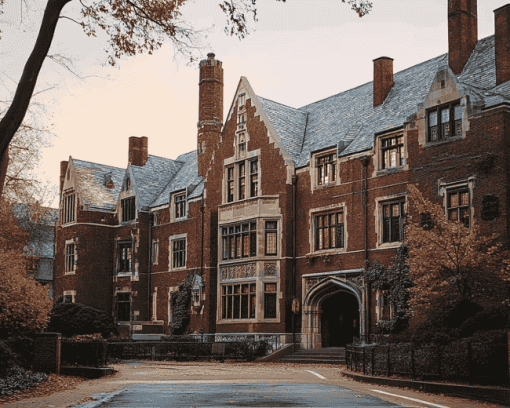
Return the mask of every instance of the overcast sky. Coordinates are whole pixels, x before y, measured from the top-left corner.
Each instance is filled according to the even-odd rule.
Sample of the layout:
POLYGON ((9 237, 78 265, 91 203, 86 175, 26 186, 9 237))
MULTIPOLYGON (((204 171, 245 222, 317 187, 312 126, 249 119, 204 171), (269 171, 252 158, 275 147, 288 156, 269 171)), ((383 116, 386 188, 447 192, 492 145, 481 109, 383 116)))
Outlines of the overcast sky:
MULTIPOLYGON (((240 77, 246 76, 257 95, 297 108, 371 81, 373 74, 373 59, 383 56, 394 58, 394 73, 447 52, 448 48, 447 15, 447 0, 373 0, 374 8, 370 14, 361 18, 340 0, 288 0, 284 3, 273 0, 258 0, 258 22, 250 24, 251 32, 242 42, 223 33, 225 18, 216 0, 195 0, 185 8, 183 17, 199 29, 209 29, 204 36, 203 58, 211 50, 224 64, 224 111, 226 115, 240 77)), ((47 58, 37 84, 38 90, 54 88, 37 96, 37 101, 45 104, 48 114, 47 123, 53 126, 53 147, 44 151, 40 171, 41 177, 58 184, 60 161, 75 158, 125 168, 127 164, 129 136, 148 136, 150 154, 172 158, 196 148, 196 126, 198 118, 198 63, 187 67, 183 60, 175 60, 172 46, 167 44, 152 56, 144 55, 125 59, 115 67, 105 66, 104 38, 87 38, 80 26, 66 19, 60 19, 50 54, 59 53, 73 59, 78 78, 47 58)), ((0 97, 5 98, 13 92, 34 42, 45 4, 43 0, 5 0, 4 13, 0 18, 1 39, 0 44, 0 97)), ((494 34, 494 10, 506 4, 509 0, 484 0, 478 2, 478 39, 494 34)), ((76 18, 79 4, 76 0, 65 6, 64 15, 76 18)))

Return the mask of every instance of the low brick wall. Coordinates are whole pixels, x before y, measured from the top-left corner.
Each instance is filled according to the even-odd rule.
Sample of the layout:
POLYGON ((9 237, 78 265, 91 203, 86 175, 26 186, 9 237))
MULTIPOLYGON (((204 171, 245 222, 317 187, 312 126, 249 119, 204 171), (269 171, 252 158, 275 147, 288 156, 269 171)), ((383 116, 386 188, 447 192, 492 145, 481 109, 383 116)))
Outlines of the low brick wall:
POLYGON ((36 372, 55 373, 60 374, 61 362, 61 333, 49 333, 37 333, 34 344, 34 371, 36 372))
POLYGON ((381 377, 375 377, 362 375, 346 371, 342 371, 342 375, 346 376, 358 381, 380 385, 385 385, 395 387, 404 387, 434 394, 441 394, 448 396, 464 398, 500 404, 506 406, 510 406, 510 389, 502 388, 447 384, 416 381, 412 380, 396 379, 381 377))

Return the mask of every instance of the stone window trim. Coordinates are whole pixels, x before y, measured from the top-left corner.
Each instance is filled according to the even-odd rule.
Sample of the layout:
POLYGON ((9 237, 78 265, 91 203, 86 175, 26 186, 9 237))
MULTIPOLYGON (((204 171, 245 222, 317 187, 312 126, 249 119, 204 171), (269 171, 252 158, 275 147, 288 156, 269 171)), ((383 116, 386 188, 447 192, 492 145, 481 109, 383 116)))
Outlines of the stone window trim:
POLYGON ((255 280, 233 283, 222 283, 220 286, 220 297, 221 321, 247 321, 256 319, 257 303, 257 284, 255 280))
POLYGON ((169 237, 169 271, 176 271, 185 270, 188 263, 187 259, 188 255, 187 244, 188 242, 186 233, 182 234, 174 235, 169 237), (174 242, 178 242, 180 241, 184 241, 184 249, 180 248, 176 248, 176 250, 174 253, 174 242), (179 266, 173 267, 174 263, 177 265, 181 264, 183 266, 179 266), (180 259, 174 258, 178 256, 182 256, 185 258, 178 258, 180 259))
POLYGON ((77 195, 72 189, 71 191, 64 193, 62 198, 61 219, 62 220, 61 224, 64 225, 70 224, 76 222, 77 206, 77 195))
POLYGON ((243 259, 249 259, 257 256, 257 219, 252 219, 241 222, 225 224, 220 225, 218 230, 219 236, 218 242, 222 242, 218 249, 221 262, 225 261, 243 259))
POLYGON ((276 257, 281 253, 280 243, 281 229, 281 224, 278 219, 263 219, 264 233, 264 255, 271 258, 276 257))
POLYGON ((375 154, 372 157, 374 168, 372 175, 372 177, 383 176, 397 172, 409 170, 407 140, 407 131, 406 127, 399 127, 399 128, 375 134, 374 149, 375 154), (388 146, 384 146, 386 140, 391 139, 397 138, 401 137, 401 141, 394 146, 396 147, 400 144, 400 163, 394 167, 387 167, 383 157, 385 150, 392 150, 393 145, 388 146))
POLYGON ((186 193, 186 189, 170 193, 170 223, 183 221, 187 219, 188 211, 188 202, 186 193))
POLYGON ((76 290, 66 290, 64 291, 63 292, 63 302, 66 303, 75 303, 76 290))
MULTIPOLYGON (((387 242, 383 242, 384 227, 383 222, 383 211, 386 205, 393 204, 402 203, 399 216, 402 220, 402 224, 399 230, 401 233, 400 239, 403 239, 403 218, 408 212, 408 207, 407 192, 398 192, 400 193, 391 194, 376 198, 374 212, 376 232, 376 249, 398 248, 402 244, 402 240, 387 242)), ((391 228, 391 221, 390 226, 391 228)))
POLYGON ((328 206, 313 208, 309 210, 309 251, 307 255, 311 255, 334 254, 347 252, 348 244, 348 225, 347 214, 348 216, 347 206, 345 202, 337 203, 328 206), (317 250, 315 246, 316 242, 315 227, 315 221, 316 217, 322 214, 335 213, 338 212, 343 212, 343 233, 344 243, 343 247, 332 248, 317 250))
POLYGON ((153 239, 152 242, 152 250, 151 254, 152 262, 153 265, 158 265, 159 257, 159 239, 153 239))
POLYGON ((464 106, 461 99, 457 99, 426 109, 425 117, 426 121, 426 143, 429 145, 433 145, 437 143, 445 142, 451 140, 457 140, 463 137, 463 124, 464 106))
POLYGON ((475 223, 474 215, 473 198, 474 191, 476 180, 476 176, 474 175, 466 179, 452 182, 444 182, 441 178, 438 182, 438 195, 443 198, 443 206, 445 210, 445 215, 448 220, 450 220, 450 214, 455 208, 459 210, 462 208, 468 208, 469 228, 471 228, 475 223), (459 193, 462 192, 467 192, 469 201, 466 206, 459 202, 459 206, 451 207, 451 195, 454 193, 459 193))
POLYGON ((311 191, 332 186, 339 185, 340 183, 340 162, 337 156, 337 148, 336 147, 314 153, 313 152, 310 162, 310 167, 311 191), (325 161, 327 157, 329 160, 325 161), (326 177, 326 172, 327 174, 327 180, 326 177))
POLYGON ((376 322, 383 320, 393 319, 394 310, 394 306, 390 304, 386 294, 384 290, 378 290, 376 293, 376 322))
POLYGON ((243 92, 238 95, 238 110, 240 111, 245 109, 246 103, 246 94, 247 93, 243 92))
POLYGON ((78 244, 79 238, 68 240, 65 241, 64 258, 64 275, 73 275, 77 272, 78 250, 78 244))
POLYGON ((404 138, 403 134, 398 134, 396 135, 388 136, 380 138, 379 148, 380 156, 380 170, 386 170, 404 167, 405 163, 404 138))
POLYGON ((136 199, 134 195, 129 197, 125 197, 120 200, 120 211, 121 223, 126 223, 134 221, 136 218, 136 199))
POLYGON ((260 154, 260 149, 253 151, 247 151, 247 145, 244 156, 240 158, 238 154, 228 159, 224 160, 223 189, 223 204, 243 201, 252 198, 257 197, 261 195, 260 182, 261 177, 260 154))
POLYGON ((132 301, 134 294, 130 289, 121 289, 116 291, 115 295, 116 311, 115 309, 117 323, 125 322, 129 322, 133 319, 131 317, 132 309, 132 301))
POLYGON ((135 269, 134 266, 134 238, 126 239, 118 238, 116 244, 116 268, 117 276, 132 276, 135 269))

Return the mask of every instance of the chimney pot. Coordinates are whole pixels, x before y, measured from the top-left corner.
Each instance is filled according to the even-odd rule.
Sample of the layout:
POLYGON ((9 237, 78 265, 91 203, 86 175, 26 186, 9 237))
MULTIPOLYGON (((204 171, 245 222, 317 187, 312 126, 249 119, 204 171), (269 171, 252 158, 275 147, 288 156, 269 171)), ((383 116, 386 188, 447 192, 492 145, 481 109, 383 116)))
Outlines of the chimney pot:
POLYGON ((449 48, 448 52, 449 66, 455 75, 459 75, 463 70, 468 60, 478 41, 477 28, 477 0, 448 0, 448 34, 449 48))
POLYGON ((375 107, 380 105, 383 103, 392 87, 394 85, 393 72, 393 59, 388 57, 381 57, 374 60, 374 69, 373 92, 373 106, 375 107))
POLYGON ((496 75, 496 85, 506 82, 510 79, 510 4, 507 4, 494 10, 495 20, 495 53, 496 75))
POLYGON ((215 54, 211 52, 212 53, 208 53, 207 56, 209 59, 213 59, 215 58, 215 54))

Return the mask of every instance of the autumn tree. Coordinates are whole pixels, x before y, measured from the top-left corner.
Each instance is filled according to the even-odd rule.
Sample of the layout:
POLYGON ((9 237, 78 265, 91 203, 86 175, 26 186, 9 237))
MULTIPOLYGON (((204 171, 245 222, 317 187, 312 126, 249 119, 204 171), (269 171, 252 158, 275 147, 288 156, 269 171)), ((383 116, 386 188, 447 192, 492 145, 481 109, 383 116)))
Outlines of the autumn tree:
MULTIPOLYGON (((34 91, 38 76, 43 63, 48 54, 58 22, 62 18, 66 18, 79 24, 87 35, 95 37, 97 30, 103 30, 108 36, 107 56, 109 64, 114 65, 119 58, 144 53, 151 54, 162 46, 165 41, 170 41, 177 53, 187 56, 190 61, 194 61, 199 33, 194 30, 191 24, 182 18, 181 9, 188 0, 98 0, 94 1, 78 0, 81 4, 80 19, 76 20, 61 14, 64 7, 74 0, 48 0, 37 39, 32 52, 27 61, 17 87, 12 103, 0 121, 0 198, 6 176, 9 145, 22 123, 34 91)), ((219 0, 219 5, 227 17, 225 32, 243 38, 247 33, 247 18, 256 20, 257 10, 257 0, 219 0)), ((341 0, 350 4, 352 9, 362 16, 371 10, 372 2, 364 0, 341 0)))
POLYGON ((25 334, 43 330, 47 323, 53 301, 48 296, 48 290, 33 279, 28 276, 27 271, 28 258, 23 251, 28 241, 28 233, 19 226, 10 205, 3 201, 0 205, 0 247, 0 336, 4 336, 25 334))
POLYGON ((510 279, 510 256, 498 234, 485 235, 480 232, 480 227, 475 223, 467 227, 463 223, 447 219, 443 207, 425 198, 415 185, 409 185, 410 214, 406 228, 406 239, 409 251, 409 275, 414 285, 409 289, 413 318, 424 321, 430 320, 435 315, 450 313, 460 303, 477 304, 484 307, 501 304, 507 299, 507 284, 510 279))

